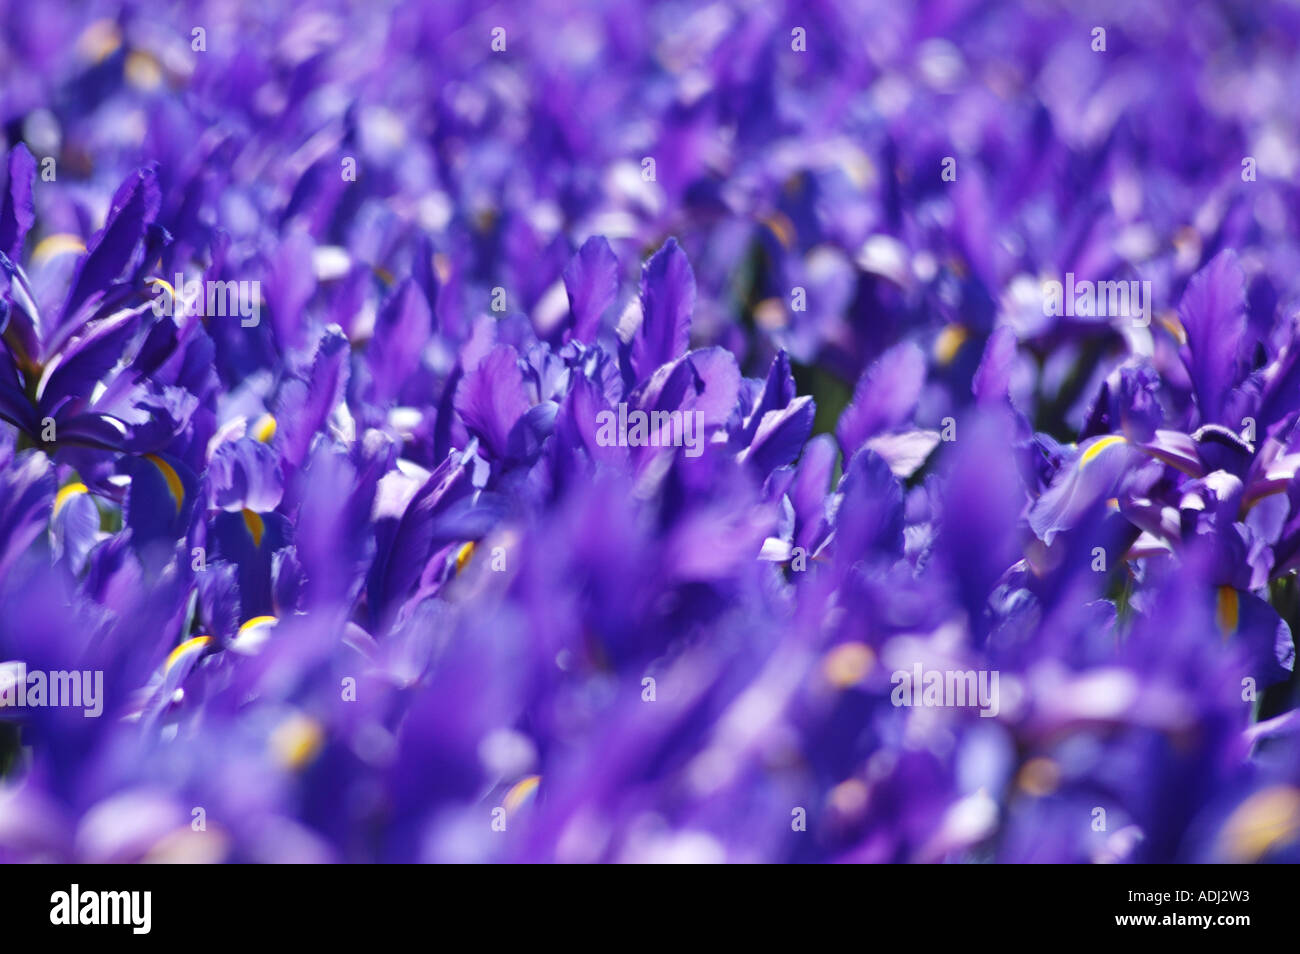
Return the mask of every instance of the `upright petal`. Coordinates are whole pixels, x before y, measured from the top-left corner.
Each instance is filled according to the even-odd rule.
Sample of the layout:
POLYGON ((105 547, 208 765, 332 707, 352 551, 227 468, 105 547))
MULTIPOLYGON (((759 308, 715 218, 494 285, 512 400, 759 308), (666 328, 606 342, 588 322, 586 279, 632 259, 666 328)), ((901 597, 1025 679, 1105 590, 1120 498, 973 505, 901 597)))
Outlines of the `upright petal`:
POLYGON ((36 169, 35 161, 25 143, 18 143, 10 152, 8 167, 8 181, 3 195, 0 199, 0 252, 16 263, 20 260, 24 239, 35 218, 32 187, 36 169))
POLYGON ((135 258, 139 246, 159 210, 160 194, 155 168, 151 165, 143 168, 129 176, 119 188, 111 204, 104 227, 89 243, 87 254, 79 264, 61 315, 60 324, 66 323, 92 294, 105 289, 125 272, 135 258))
POLYGON ((1179 318, 1186 332, 1187 342, 1183 358, 1191 378, 1201 416, 1201 423, 1237 423, 1224 420, 1226 398, 1239 377, 1239 355, 1246 325, 1245 275, 1232 251, 1223 251, 1190 279, 1179 306, 1179 318))
POLYGON ((600 329, 600 318, 618 294, 619 282, 619 263, 606 238, 602 236, 591 236, 573 257, 562 275, 572 318, 570 337, 589 344, 594 342, 600 329))
POLYGON ((913 342, 902 342, 883 354, 859 379, 852 400, 841 416, 837 431, 842 451, 847 456, 852 455, 869 438, 884 430, 894 428, 910 420, 920 396, 926 374, 925 354, 913 342))
POLYGON ((467 429, 481 440, 492 455, 499 459, 506 456, 511 429, 530 407, 517 354, 513 346, 502 344, 494 347, 461 381, 456 391, 455 406, 467 429))
POLYGON ((691 319, 695 301, 696 287, 694 273, 687 257, 673 237, 643 265, 641 285, 642 318, 631 342, 631 368, 638 381, 646 379, 658 367, 682 355, 688 346, 691 319))

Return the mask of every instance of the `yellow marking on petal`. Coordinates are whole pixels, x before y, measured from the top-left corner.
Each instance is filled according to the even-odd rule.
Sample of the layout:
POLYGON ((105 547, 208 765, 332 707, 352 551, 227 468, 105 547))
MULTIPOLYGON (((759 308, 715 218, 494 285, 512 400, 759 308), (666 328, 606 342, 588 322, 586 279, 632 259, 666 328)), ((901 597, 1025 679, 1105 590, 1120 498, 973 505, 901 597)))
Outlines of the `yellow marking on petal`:
POLYGON ((1118 498, 1113 497, 1107 499, 1106 504, 1108 508, 1113 511, 1118 511, 1120 508, 1120 504, 1118 498))
POLYGON ((173 303, 177 297, 175 289, 170 282, 163 278, 159 277, 152 277, 147 280, 148 284, 155 286, 161 286, 166 289, 173 303))
POLYGON ((260 515, 244 507, 242 514, 245 524, 252 538, 255 545, 259 547, 265 530, 265 525, 263 520, 260 515))
POLYGON ((790 219, 782 212, 776 211, 762 220, 773 233, 784 248, 788 249, 792 248, 796 235, 794 226, 790 219))
POLYGON ((251 628, 269 623, 278 623, 278 618, 271 615, 263 615, 250 618, 239 626, 238 632, 242 633, 251 628))
POLYGON ((1175 263, 1189 272, 1202 257, 1204 244, 1201 234, 1194 225, 1188 224, 1178 229, 1172 238, 1172 243, 1176 252, 1175 263))
POLYGON ((35 247, 32 254, 32 261, 34 265, 40 265, 59 255, 71 252, 80 253, 86 252, 86 246, 84 242, 79 236, 69 233, 57 233, 43 238, 35 247))
POLYGON ((950 323, 945 326, 936 338, 932 351, 934 359, 941 365, 946 366, 952 362, 969 336, 968 330, 964 325, 957 323, 950 323))
POLYGON ((851 147, 840 160, 839 167, 854 184, 860 189, 865 190, 875 183, 877 176, 876 167, 868 155, 855 147, 851 147))
POLYGON ((65 486, 58 491, 54 503, 52 516, 57 517, 59 513, 68 500, 77 495, 87 493, 88 489, 84 483, 80 482, 73 482, 65 486))
POLYGON ((774 297, 765 299, 757 303, 754 309, 753 315, 755 322, 759 327, 773 331, 783 328, 790 322, 783 300, 774 297))
POLYGON ((456 557, 456 571, 459 575, 471 558, 476 548, 475 543, 471 541, 463 545, 459 550, 456 557))
POLYGON ((277 419, 271 413, 266 413, 258 420, 253 429, 253 435, 260 442, 267 443, 271 441, 276 433, 278 425, 277 419))
POLYGON ((541 777, 540 775, 532 775, 526 777, 518 782, 507 792, 503 801, 503 805, 508 815, 514 814, 538 789, 541 777))
POLYGON ((1018 774, 1018 786, 1030 796, 1041 797, 1051 794, 1060 785, 1061 769, 1054 760, 1044 757, 1036 757, 1025 763, 1018 774))
POLYGON ((376 266, 373 270, 375 274, 385 286, 392 286, 396 281, 395 276, 390 270, 382 266, 376 266))
POLYGON ((1084 467, 1105 450, 1117 444, 1126 443, 1126 439, 1119 435, 1108 435, 1099 439, 1081 454, 1078 465, 1080 469, 1084 467))
POLYGON ((211 636, 201 635, 190 639, 176 646, 167 657, 163 669, 164 673, 169 672, 179 659, 191 650, 208 646, 212 641, 211 636))
POLYGON ((124 68, 125 77, 128 83, 137 89, 144 91, 150 91, 155 89, 162 83, 162 69, 157 59, 150 52, 143 50, 134 50, 128 55, 124 68))
POLYGON ((828 793, 827 802, 832 809, 841 815, 850 818, 858 817, 868 805, 870 792, 865 783, 858 779, 849 779, 838 784, 828 793))
POLYGON ((233 639, 228 643, 226 648, 240 655, 247 656, 254 656, 260 653, 269 640, 278 622, 277 616, 263 615, 250 618, 240 625, 233 639))
POLYGON ((831 685, 838 689, 844 689, 857 684, 870 672, 874 665, 875 657, 874 651, 868 645, 858 642, 850 642, 834 647, 824 658, 822 668, 824 676, 831 685))
POLYGON ((105 18, 93 22, 83 30, 77 41, 77 49, 83 58, 92 63, 99 63, 118 50, 121 44, 121 32, 118 26, 113 20, 105 18))
POLYGON ((177 513, 181 511, 185 497, 183 484, 176 472, 169 463, 157 455, 153 454, 145 454, 145 458, 151 461, 161 473, 175 502, 177 513))
POLYGON ((1292 842, 1300 833, 1300 789, 1286 784, 1277 784, 1254 793, 1242 802, 1231 814, 1220 831, 1219 842, 1222 853, 1235 863, 1254 863, 1272 849, 1292 842))
POLYGON ((324 733, 320 725, 313 719, 300 713, 288 717, 273 730, 270 739, 270 747, 278 762, 284 767, 291 770, 300 770, 310 763, 320 751, 324 740, 324 733))
POLYGON ((226 858, 230 845, 230 838, 214 824, 201 831, 193 831, 190 824, 184 823, 156 841, 141 860, 149 864, 218 864, 226 858))
POLYGON ((1186 331, 1174 312, 1167 312, 1160 315, 1158 319, 1160 323, 1176 340, 1180 346, 1187 344, 1187 336, 1186 331))
POLYGON ((1218 586, 1217 596, 1216 619, 1225 640, 1236 632, 1239 624, 1240 605, 1238 592, 1233 586, 1218 586))

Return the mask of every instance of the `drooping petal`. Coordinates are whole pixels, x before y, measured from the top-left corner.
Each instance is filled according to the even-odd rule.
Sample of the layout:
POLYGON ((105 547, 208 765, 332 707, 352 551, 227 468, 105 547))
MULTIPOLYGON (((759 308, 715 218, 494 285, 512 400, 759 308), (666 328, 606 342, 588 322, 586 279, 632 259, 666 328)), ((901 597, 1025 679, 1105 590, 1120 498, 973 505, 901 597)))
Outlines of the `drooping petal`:
POLYGON ((274 553, 289 543, 290 526, 286 518, 277 513, 259 514, 245 510, 237 513, 219 512, 211 521, 209 535, 213 556, 236 566, 241 620, 274 614, 272 588, 272 566, 274 553))
POLYGON ((1034 503, 1029 513, 1029 523, 1035 534, 1049 545, 1056 533, 1070 528, 1100 500, 1113 496, 1120 480, 1140 455, 1124 438, 1116 435, 1108 435, 1083 442, 1072 459, 1064 463, 1050 486, 1034 503))
POLYGON ((50 526, 52 548, 55 558, 65 560, 75 575, 79 575, 85 567, 89 553, 100 537, 100 514, 92 496, 87 491, 86 484, 75 482, 61 488, 56 496, 50 526))
POLYGON ((190 469, 171 455, 149 454, 141 457, 125 457, 120 468, 132 479, 123 510, 123 523, 132 530, 131 544, 145 564, 163 563, 172 557, 177 540, 186 535, 197 501, 199 481, 190 469))
POLYGON ((1261 689, 1286 679, 1294 667, 1295 651, 1292 634, 1288 625, 1273 607, 1251 593, 1222 585, 1216 592, 1216 620, 1226 642, 1240 647, 1245 656, 1247 672, 1256 679, 1261 689))

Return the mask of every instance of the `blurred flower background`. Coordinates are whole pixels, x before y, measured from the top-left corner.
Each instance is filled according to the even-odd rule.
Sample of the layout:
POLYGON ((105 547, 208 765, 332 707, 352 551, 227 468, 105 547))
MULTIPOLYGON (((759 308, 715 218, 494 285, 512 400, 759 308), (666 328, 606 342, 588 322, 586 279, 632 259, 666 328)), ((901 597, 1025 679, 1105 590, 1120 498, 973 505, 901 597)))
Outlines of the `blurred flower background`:
POLYGON ((103 709, 0 706, 0 861, 1114 862, 1300 860, 1300 696, 1293 670, 1300 540, 1300 231, 1300 7, 1285 2, 843 2, 595 3, 112 3, 3 0, 0 15, 0 666, 103 672, 103 709), (619 407, 695 413, 706 429, 704 454, 600 441, 597 416, 619 407), (898 705, 896 672, 996 673, 997 708, 898 705), (1067 277, 1149 288, 1149 321, 1130 314, 1047 314, 1045 285, 1067 277), (254 289, 256 317, 156 309, 193 282, 254 289))

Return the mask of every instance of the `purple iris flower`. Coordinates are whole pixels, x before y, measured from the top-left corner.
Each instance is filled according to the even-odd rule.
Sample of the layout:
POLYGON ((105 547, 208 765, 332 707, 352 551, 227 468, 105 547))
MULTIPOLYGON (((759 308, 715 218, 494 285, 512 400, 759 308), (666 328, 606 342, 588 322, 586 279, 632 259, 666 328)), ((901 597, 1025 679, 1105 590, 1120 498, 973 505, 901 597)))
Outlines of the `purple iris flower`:
POLYGON ((383 18, 322 1, 304 4, 0 3, 0 860, 103 862, 1170 862, 1295 860, 1300 838, 1295 632, 1300 562, 1300 244, 1293 237, 1298 17, 1281 2, 1250 10, 1152 0, 1101 27, 1079 11, 980 2, 912 7, 876 0, 754 6, 394 3, 383 18))

